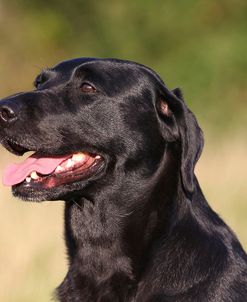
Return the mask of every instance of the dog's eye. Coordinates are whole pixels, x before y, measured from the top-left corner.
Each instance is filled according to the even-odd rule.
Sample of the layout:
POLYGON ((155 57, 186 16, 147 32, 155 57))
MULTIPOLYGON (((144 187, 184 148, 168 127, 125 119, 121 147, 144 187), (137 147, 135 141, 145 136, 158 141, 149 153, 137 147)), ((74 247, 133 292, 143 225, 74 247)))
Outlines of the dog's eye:
POLYGON ((84 93, 92 93, 96 92, 96 91, 95 87, 88 83, 83 83, 80 88, 80 90, 84 93))

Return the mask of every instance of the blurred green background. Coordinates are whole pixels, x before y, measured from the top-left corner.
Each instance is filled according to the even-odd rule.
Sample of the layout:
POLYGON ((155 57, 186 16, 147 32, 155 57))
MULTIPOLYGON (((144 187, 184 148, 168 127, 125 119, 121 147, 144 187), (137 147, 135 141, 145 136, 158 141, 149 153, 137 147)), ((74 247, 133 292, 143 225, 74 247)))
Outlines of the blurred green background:
MULTIPOLYGON (((0 98, 12 93, 31 89, 34 78, 42 68, 51 66, 64 59, 83 56, 112 57, 134 60, 155 69, 165 81, 169 88, 181 87, 188 105, 196 115, 205 134, 206 143, 203 155, 197 166, 197 175, 207 198, 212 206, 234 230, 246 249, 247 245, 247 190, 246 179, 247 161, 246 157, 247 143, 246 127, 247 117, 247 0, 190 0, 170 1, 160 0, 91 1, 39 0, 0 0, 0 98)), ((0 302, 33 302, 50 301, 52 291, 62 280, 66 271, 66 257, 63 241, 63 202, 48 202, 39 204, 22 202, 11 197, 10 190, 1 186, 0 191, 0 302)), ((1 174, 7 163, 19 160, 0 148, 0 168, 1 174)))

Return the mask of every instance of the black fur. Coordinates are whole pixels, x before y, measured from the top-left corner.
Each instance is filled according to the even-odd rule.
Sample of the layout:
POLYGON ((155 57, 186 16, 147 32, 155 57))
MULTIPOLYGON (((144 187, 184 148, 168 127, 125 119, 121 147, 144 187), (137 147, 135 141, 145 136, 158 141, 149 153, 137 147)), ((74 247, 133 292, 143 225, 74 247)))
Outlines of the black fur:
POLYGON ((13 194, 23 199, 39 201, 63 199, 65 203, 65 236, 69 261, 68 273, 56 292, 58 300, 64 302, 88 301, 111 302, 123 301, 128 302, 194 302, 213 301, 242 302, 247 301, 247 260, 246 255, 234 234, 209 206, 201 190, 194 173, 194 168, 202 150, 203 142, 202 133, 194 116, 186 106, 179 89, 169 91, 158 75, 147 67, 131 62, 112 59, 99 59, 81 58, 63 62, 53 68, 44 71, 35 80, 36 90, 3 99, 0 104, 1 120, 0 135, 3 145, 9 149, 8 142, 13 142, 29 150, 37 150, 45 155, 55 155, 83 151, 99 154, 104 158, 104 167, 88 179, 50 189, 28 188, 21 184, 13 186, 13 194), (84 82, 90 83, 97 90, 85 93, 81 88, 84 82))

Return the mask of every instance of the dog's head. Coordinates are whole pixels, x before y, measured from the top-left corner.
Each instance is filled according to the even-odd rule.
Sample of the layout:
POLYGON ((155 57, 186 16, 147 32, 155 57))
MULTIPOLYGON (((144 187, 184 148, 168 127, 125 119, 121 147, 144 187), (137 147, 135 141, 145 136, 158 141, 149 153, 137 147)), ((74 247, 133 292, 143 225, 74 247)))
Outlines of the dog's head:
MULTIPOLYGON (((203 141, 201 131, 194 116, 186 106, 183 100, 179 89, 169 91, 157 74, 147 67, 132 62, 112 59, 98 59, 82 58, 63 62, 50 69, 45 70, 35 79, 35 90, 25 93, 20 93, 0 100, 0 139, 4 147, 16 155, 22 155, 30 150, 36 152, 21 164, 8 166, 4 174, 4 184, 13 186, 14 194, 26 200, 66 199, 67 195, 85 194, 93 188, 96 195, 104 185, 111 184, 114 189, 124 186, 123 178, 128 182, 148 180, 173 156, 178 163, 178 169, 170 173, 177 173, 186 194, 192 194, 194 189, 194 167, 202 148, 203 141)), ((171 176, 166 174, 167 179, 171 176)))

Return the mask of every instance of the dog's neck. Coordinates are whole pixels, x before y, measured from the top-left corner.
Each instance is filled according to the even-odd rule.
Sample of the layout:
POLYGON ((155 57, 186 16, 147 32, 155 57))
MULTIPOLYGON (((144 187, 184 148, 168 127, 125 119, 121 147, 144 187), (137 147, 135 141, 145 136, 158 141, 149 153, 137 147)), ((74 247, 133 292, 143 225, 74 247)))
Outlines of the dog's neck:
POLYGON ((174 171, 175 163, 179 162, 174 156, 174 152, 167 153, 162 158, 157 170, 145 179, 142 174, 138 180, 138 175, 134 171, 132 180, 130 172, 128 178, 114 175, 108 185, 104 184, 104 194, 94 194, 93 197, 78 196, 72 201, 66 201, 65 212, 65 232, 67 239, 69 257, 71 260, 75 258, 80 258, 81 263, 80 267, 89 270, 96 267, 91 262, 99 263, 101 261, 103 266, 107 266, 107 258, 111 256, 111 262, 116 258, 116 264, 115 268, 118 269, 118 265, 119 258, 126 263, 119 266, 127 270, 128 274, 133 270, 136 276, 137 263, 141 260, 146 248, 150 243, 151 237, 153 241, 162 229, 163 234, 167 224, 169 224, 171 209, 175 204, 177 199, 176 194, 179 175, 179 164, 174 171), (111 182, 115 178, 116 184, 111 182), (90 261, 85 260, 88 256, 90 261), (86 267, 88 263, 90 267, 86 267))
POLYGON ((128 251, 128 244, 123 237, 125 232, 123 222, 126 217, 117 213, 114 217, 110 211, 114 212, 116 209, 111 209, 107 203, 93 204, 91 201, 83 199, 65 204, 65 231, 70 264, 69 265, 69 273, 58 289, 58 294, 60 301, 68 301, 63 299, 63 292, 66 296, 71 295, 72 302, 74 298, 72 288, 79 292, 81 297, 89 297, 84 301, 96 301, 98 296, 105 296, 108 301, 118 301, 119 297, 129 297, 132 288, 135 285, 132 259, 128 251), (111 296, 107 297, 110 292, 111 296), (69 276, 73 276, 72 280, 69 276))
POLYGON ((126 272, 130 273, 130 269, 127 264, 128 263, 127 258, 124 254, 121 247, 122 243, 120 240, 121 236, 121 222, 124 218, 119 212, 114 216, 110 213, 117 209, 110 208, 110 204, 106 204, 106 202, 99 204, 94 204, 90 201, 84 198, 80 199, 82 200, 72 201, 66 205, 65 212, 65 224, 67 240, 70 244, 68 248, 70 259, 76 259, 80 261, 80 267, 88 273, 93 273, 99 277, 98 270, 107 270, 108 264, 113 262, 115 259, 115 268, 119 267, 126 268, 126 272), (122 264, 118 264, 119 260, 122 264))
MULTIPOLYGON (((118 191, 114 192, 114 184, 109 184, 108 191, 106 187, 104 196, 99 195, 92 200, 84 197, 75 198, 74 201, 67 201, 65 207, 65 233, 69 258, 69 272, 80 285, 78 290, 82 290, 84 292, 90 279, 93 284, 102 284, 109 281, 127 284, 128 289, 122 289, 130 294, 130 288, 135 286, 137 280, 142 273, 142 263, 147 255, 152 244, 159 236, 165 232, 167 223, 169 224, 170 207, 174 207, 174 202, 173 198, 178 176, 173 170, 169 175, 169 166, 158 170, 149 178, 140 183, 138 188, 135 183, 133 191, 131 178, 127 179, 122 179, 124 190, 120 188, 121 179, 118 178, 118 191), (163 176, 163 171, 167 172, 169 177, 163 176)), ((70 281, 67 278, 59 288, 66 288, 66 282, 70 281)))

